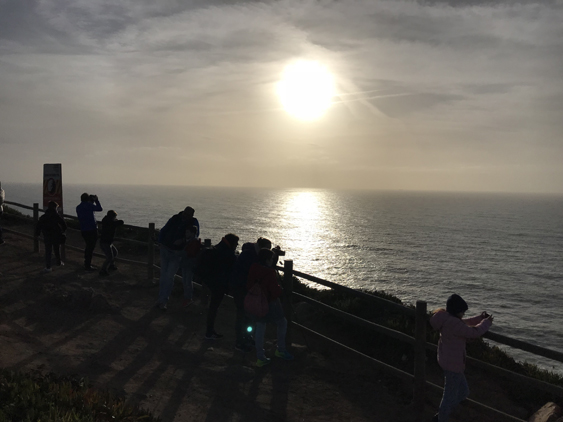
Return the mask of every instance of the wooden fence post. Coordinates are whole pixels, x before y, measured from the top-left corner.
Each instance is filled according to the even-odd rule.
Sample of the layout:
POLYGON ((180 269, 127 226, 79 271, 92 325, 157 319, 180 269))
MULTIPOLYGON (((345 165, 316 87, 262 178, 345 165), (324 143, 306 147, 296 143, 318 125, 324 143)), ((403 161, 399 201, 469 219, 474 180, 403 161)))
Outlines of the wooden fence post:
POLYGON ((424 301, 417 301, 416 304, 415 331, 415 342, 414 373, 414 386, 413 403, 415 409, 421 416, 424 410, 426 383, 426 335, 427 313, 427 303, 424 301))
POLYGON ((293 260, 284 260, 284 275, 283 279, 284 297, 284 312, 288 323, 288 327, 286 337, 286 341, 290 346, 292 338, 291 334, 292 330, 293 310, 292 302, 293 284, 293 260))
POLYGON ((148 280, 152 282, 154 278, 154 260, 155 256, 154 247, 155 223, 149 223, 148 232, 148 247, 147 268, 147 272, 148 280))
POLYGON ((34 223, 33 230, 34 252, 39 252, 39 238, 36 234, 35 229, 37 227, 39 216, 39 204, 34 202, 33 207, 33 219, 34 223))

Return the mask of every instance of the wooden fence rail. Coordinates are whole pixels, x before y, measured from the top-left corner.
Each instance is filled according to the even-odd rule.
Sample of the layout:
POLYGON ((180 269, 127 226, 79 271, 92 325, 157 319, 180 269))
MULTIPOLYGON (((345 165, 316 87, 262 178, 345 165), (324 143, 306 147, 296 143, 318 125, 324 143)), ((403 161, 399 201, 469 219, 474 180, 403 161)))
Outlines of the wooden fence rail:
MULTIPOLYGON (((368 293, 357 291, 348 287, 339 285, 320 278, 296 271, 292 271, 294 275, 302 278, 333 289, 339 291, 345 292, 368 301, 375 304, 382 304, 389 306, 398 311, 410 316, 415 316, 417 310, 375 296, 368 293)), ((509 337, 489 331, 482 336, 498 343, 510 346, 533 354, 551 359, 563 363, 563 353, 509 337)), ((277 269, 283 271, 284 267, 278 266, 277 269)))
MULTIPOLYGON (((115 240, 137 244, 140 244, 148 247, 146 262, 137 261, 128 259, 119 256, 115 259, 121 262, 125 262, 134 265, 147 267, 147 278, 152 281, 154 277, 154 251, 155 247, 154 242, 155 231, 154 227, 154 223, 150 223, 148 227, 148 233, 149 239, 145 242, 139 241, 132 239, 115 238, 115 240)), ((33 226, 37 224, 39 217, 39 212, 45 212, 40 208, 38 203, 34 203, 33 207, 31 207, 11 201, 5 201, 4 204, 12 205, 31 210, 33 211, 33 226)), ((65 249, 67 248, 78 251, 83 251, 83 249, 69 244, 61 245, 61 258, 65 260, 65 249)), ((34 252, 39 252, 39 243, 40 237, 35 235, 35 231, 30 237, 33 239, 34 247, 34 252)), ((63 214, 64 217, 73 220, 77 220, 79 219, 75 216, 63 214)), ((129 225, 122 225, 125 227, 133 229, 138 229, 141 227, 129 225)), ((105 255, 95 252, 92 255, 99 257, 105 258, 105 255)), ((28 235, 11 230, 8 230, 14 233, 28 237, 28 235)), ((68 227, 67 230, 74 231, 80 231, 68 227)))
MULTIPOLYGON (((304 273, 296 271, 292 271, 294 275, 304 279, 335 290, 344 292, 356 297, 364 299, 376 305, 384 305, 399 311, 400 312, 414 317, 416 314, 416 310, 394 302, 363 292, 344 286, 304 273)), ((280 270, 283 270, 283 267, 276 267, 280 270)))
MULTIPOLYGON (((426 327, 428 316, 426 302, 418 300, 414 309, 385 299, 294 270, 292 260, 285 260, 283 267, 275 267, 284 273, 283 281, 284 289, 284 308, 289 326, 328 341, 354 353, 379 368, 396 376, 413 382, 413 405, 421 411, 423 408, 427 387, 442 390, 439 386, 426 381, 426 350, 437 350, 437 345, 426 342, 426 327), (377 360, 345 345, 339 343, 293 321, 293 298, 309 303, 315 307, 366 329, 384 334, 413 346, 415 351, 413 375, 377 360), (293 276, 301 278, 362 299, 374 305, 386 307, 415 318, 415 329, 412 336, 383 326, 337 309, 307 296, 293 292, 293 276)), ((468 357, 468 361, 473 365, 517 382, 520 382, 559 397, 563 397, 563 388, 555 385, 532 378, 468 357)), ((563 362, 563 353, 535 345, 492 332, 487 332, 484 337, 496 342, 520 349, 536 355, 563 362)), ((118 260, 132 264, 146 266, 148 279, 153 280, 155 267, 155 250, 157 246, 154 240, 156 231, 154 223, 149 223, 147 242, 127 239, 118 240, 148 245, 147 262, 134 261, 117 257, 118 260)), ((469 400, 467 401, 473 405, 495 413, 504 420, 517 421, 521 420, 484 404, 469 400)), ((37 223, 40 208, 36 202, 33 207, 9 201, 4 203, 33 211, 33 222, 37 223)), ((7 229, 5 230, 33 239, 35 252, 39 252, 39 238, 7 229)), ((64 217, 75 220, 78 218, 64 213, 64 217)), ((67 246, 74 250, 82 251, 83 249, 73 246, 67 246)), ((125 225, 133 230, 141 227, 125 225)), ((210 241, 206 238, 206 245, 210 245, 210 241)), ((288 339, 292 336, 289 330, 288 339)), ((104 256, 96 252, 96 256, 104 256)))

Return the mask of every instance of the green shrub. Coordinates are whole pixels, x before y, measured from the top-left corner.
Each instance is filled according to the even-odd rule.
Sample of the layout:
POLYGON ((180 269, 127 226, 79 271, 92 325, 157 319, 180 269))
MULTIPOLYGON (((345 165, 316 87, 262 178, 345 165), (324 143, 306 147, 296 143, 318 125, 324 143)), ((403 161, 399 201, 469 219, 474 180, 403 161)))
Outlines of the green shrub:
POLYGON ((3 210, 5 214, 5 216, 11 215, 13 216, 17 216, 31 218, 31 217, 26 216, 21 212, 4 204, 3 206, 3 210))
POLYGON ((6 370, 0 370, 0 422, 32 422, 36 421, 47 422, 87 422, 120 421, 134 422, 138 421, 151 422, 159 421, 148 412, 126 403, 122 398, 116 397, 109 393, 96 390, 90 387, 84 378, 70 377, 61 377, 54 374, 43 375, 38 373, 25 374, 6 370))
POLYGON ((33 223, 33 218, 24 214, 21 212, 4 204, 3 207, 3 214, 2 219, 7 222, 14 223, 18 222, 33 223))

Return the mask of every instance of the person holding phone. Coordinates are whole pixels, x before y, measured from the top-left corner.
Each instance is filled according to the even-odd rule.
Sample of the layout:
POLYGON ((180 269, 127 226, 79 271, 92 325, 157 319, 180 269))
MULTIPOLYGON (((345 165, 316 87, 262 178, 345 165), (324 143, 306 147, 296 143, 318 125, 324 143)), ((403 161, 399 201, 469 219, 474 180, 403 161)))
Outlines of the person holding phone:
POLYGON ((463 318, 469 306, 458 294, 452 294, 447 300, 445 309, 437 309, 431 318, 430 323, 433 328, 440 331, 440 338, 438 344, 438 362, 444 373, 445 380, 443 397, 438 412, 433 418, 432 422, 447 422, 450 415, 454 408, 469 395, 469 388, 464 373, 466 357, 466 343, 468 339, 475 339, 480 337, 488 331, 493 321, 493 316, 485 312, 470 318, 463 318))

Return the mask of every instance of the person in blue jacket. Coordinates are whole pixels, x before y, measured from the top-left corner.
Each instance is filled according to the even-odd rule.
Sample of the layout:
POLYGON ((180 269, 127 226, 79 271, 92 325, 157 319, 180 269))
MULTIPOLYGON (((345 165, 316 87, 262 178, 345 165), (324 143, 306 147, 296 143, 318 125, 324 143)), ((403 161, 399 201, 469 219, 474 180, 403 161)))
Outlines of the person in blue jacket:
POLYGON ((97 195, 90 195, 84 192, 81 196, 81 203, 76 207, 76 211, 80 225, 81 233, 85 242, 84 261, 84 266, 87 271, 91 271, 95 270, 95 267, 91 265, 93 253, 98 239, 97 223, 95 217, 94 212, 104 211, 98 199, 97 195))
MULTIPOLYGON (((158 241, 160 245, 160 262, 161 266, 160 273, 160 285, 157 305, 161 310, 166 310, 168 300, 173 288, 174 282, 174 276, 180 267, 185 264, 186 230, 194 225, 197 229, 196 237, 199 237, 199 222, 194 216, 195 210, 188 206, 181 212, 171 217, 159 233, 158 241)), ((183 275, 186 276, 188 272, 183 271, 183 275)), ((189 274, 192 274, 190 270, 189 274)))

